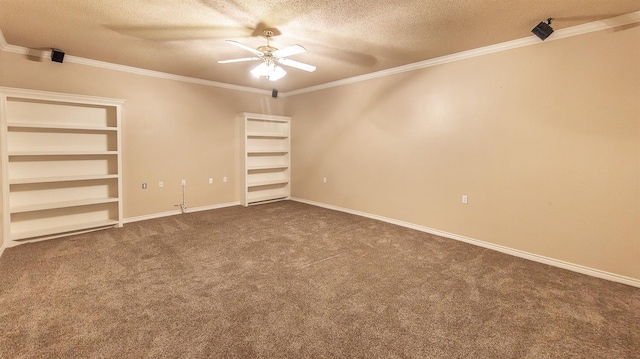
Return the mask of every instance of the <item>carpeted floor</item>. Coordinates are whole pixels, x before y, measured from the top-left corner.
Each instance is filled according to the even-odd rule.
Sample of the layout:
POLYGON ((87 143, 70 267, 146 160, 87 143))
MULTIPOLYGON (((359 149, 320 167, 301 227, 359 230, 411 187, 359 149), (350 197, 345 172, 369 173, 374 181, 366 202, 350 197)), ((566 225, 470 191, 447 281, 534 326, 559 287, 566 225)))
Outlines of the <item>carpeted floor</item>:
POLYGON ((287 201, 251 207, 234 207, 128 224, 123 227, 9 248, 0 259, 0 358, 56 357, 61 358, 187 358, 355 358, 640 358, 640 289, 601 280, 397 226, 295 202, 287 201))

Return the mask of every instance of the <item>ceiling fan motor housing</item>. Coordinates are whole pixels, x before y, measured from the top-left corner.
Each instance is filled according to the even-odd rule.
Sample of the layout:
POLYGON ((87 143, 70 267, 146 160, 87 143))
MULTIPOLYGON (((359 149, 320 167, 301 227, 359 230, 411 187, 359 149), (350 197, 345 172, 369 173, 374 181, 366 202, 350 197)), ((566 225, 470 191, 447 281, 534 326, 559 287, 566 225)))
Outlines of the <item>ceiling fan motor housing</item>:
POLYGON ((278 49, 274 47, 270 46, 261 46, 256 49, 259 51, 265 53, 266 56, 268 54, 271 55, 271 53, 277 51, 278 49))

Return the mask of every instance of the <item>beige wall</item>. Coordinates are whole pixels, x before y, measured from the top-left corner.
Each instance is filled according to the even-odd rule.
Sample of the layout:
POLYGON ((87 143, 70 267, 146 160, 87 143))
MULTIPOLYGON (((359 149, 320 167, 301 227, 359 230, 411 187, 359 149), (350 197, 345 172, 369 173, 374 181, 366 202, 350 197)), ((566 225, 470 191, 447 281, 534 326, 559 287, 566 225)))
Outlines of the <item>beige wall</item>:
POLYGON ((218 88, 103 69, 66 62, 62 64, 46 61, 34 61, 13 53, 0 52, 0 86, 14 87, 124 99, 122 127, 123 159, 123 198, 125 218, 160 213, 179 209, 173 205, 181 202, 181 179, 187 179, 187 205, 192 208, 238 201, 238 157, 236 113, 246 111, 282 115, 282 99, 272 99, 270 94, 264 95, 218 88), (147 182, 149 186, 145 191, 141 187, 142 182, 147 182), (228 183, 221 182, 224 175, 230 179, 228 183), (157 183, 164 180, 164 188, 160 189, 157 183), (214 184, 207 184, 210 177, 214 177, 214 184))
POLYGON ((286 111, 292 118, 292 196, 388 217, 640 280, 640 26, 589 34, 474 58, 406 73, 287 98, 286 111), (469 205, 461 204, 462 194, 469 195, 469 205))
POLYGON ((293 116, 292 160, 293 196, 389 217, 605 271, 640 279, 640 27, 632 27, 590 34, 461 61, 379 79, 276 100, 266 96, 65 63, 37 62, 15 54, 0 52, 0 85, 125 99, 123 122, 124 208, 126 218, 174 210, 181 199, 180 179, 187 179, 187 201, 189 208, 237 201, 237 154, 235 113, 244 111, 293 116), (469 195, 469 205, 460 204, 461 194, 469 195), (205 182, 210 176, 216 179, 212 186, 205 182), (229 176, 230 183, 221 183, 222 176, 229 176), (142 181, 150 185, 148 190, 141 190, 142 181), (163 179, 165 189, 156 186, 163 179))

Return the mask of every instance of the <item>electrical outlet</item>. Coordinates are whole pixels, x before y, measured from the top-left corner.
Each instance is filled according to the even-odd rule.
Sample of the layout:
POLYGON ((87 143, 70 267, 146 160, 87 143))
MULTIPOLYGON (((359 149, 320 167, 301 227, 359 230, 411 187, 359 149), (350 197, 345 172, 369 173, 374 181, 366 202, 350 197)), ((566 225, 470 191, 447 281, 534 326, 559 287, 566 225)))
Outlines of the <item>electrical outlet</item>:
POLYGON ((225 182, 225 184, 228 180, 229 179, 225 176, 224 178, 223 176, 223 182, 225 182))
POLYGON ((323 183, 327 183, 327 178, 325 177, 323 177, 323 183))
POLYGON ((159 188, 163 188, 164 186, 164 185, 163 181, 159 181, 159 185, 158 183, 159 188))
POLYGON ((462 195, 462 203, 464 204, 468 204, 468 196, 466 195, 462 195))
POLYGON ((142 189, 147 189, 147 183, 142 183, 142 189))
POLYGON ((213 178, 209 178, 208 181, 209 184, 213 184, 214 181, 213 178))

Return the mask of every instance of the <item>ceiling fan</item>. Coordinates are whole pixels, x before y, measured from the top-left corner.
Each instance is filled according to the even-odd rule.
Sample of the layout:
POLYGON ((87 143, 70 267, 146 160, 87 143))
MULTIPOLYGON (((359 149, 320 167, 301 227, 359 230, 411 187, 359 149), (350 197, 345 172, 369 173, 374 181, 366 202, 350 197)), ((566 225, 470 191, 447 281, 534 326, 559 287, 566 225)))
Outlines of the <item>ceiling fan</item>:
POLYGON ((316 67, 308 64, 288 59, 286 57, 306 52, 304 47, 296 44, 282 49, 278 49, 270 45, 270 39, 274 34, 274 30, 270 29, 265 29, 263 33, 267 40, 267 45, 259 47, 255 49, 232 40, 226 40, 228 43, 248 51, 256 56, 250 57, 217 61, 222 64, 248 61, 261 60, 262 62, 250 72, 256 77, 265 77, 272 81, 275 81, 285 76, 287 72, 282 68, 276 64, 280 64, 311 72, 315 71, 316 67))

